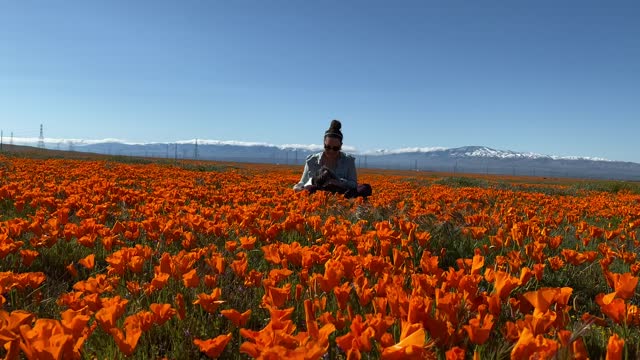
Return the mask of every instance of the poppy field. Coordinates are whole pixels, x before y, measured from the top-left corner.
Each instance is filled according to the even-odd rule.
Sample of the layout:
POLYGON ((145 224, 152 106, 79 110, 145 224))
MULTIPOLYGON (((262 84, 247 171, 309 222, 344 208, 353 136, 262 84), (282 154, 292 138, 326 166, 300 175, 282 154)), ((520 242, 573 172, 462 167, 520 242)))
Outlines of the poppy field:
POLYGON ((252 359, 640 359, 640 313, 638 296, 640 196, 636 188, 596 182, 489 176, 461 176, 415 172, 360 171, 359 181, 372 184, 374 194, 365 201, 319 192, 310 195, 290 189, 299 179, 302 167, 201 162, 127 161, 120 159, 47 159, 0 154, 0 356, 7 359, 252 359))

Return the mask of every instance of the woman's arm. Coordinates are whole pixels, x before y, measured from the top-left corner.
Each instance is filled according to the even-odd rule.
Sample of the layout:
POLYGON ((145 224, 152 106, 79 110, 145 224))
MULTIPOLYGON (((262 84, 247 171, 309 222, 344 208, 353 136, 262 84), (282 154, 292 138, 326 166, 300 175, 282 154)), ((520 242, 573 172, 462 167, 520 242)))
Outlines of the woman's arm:
POLYGON ((295 191, 299 191, 303 190, 305 185, 309 180, 311 176, 310 175, 309 167, 307 162, 305 162, 305 165, 302 176, 300 180, 293 188, 295 191))

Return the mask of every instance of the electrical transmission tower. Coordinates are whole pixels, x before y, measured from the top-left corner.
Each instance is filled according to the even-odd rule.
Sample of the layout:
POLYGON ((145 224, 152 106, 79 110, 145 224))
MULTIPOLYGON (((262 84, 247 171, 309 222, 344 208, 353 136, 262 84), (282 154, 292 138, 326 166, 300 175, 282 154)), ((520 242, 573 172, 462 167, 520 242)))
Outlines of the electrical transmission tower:
POLYGON ((13 132, 11 132, 10 141, 10 145, 13 145, 13 132))
POLYGON ((44 125, 40 124, 40 132, 38 144, 38 148, 43 148, 45 147, 44 143, 43 126, 44 125))
POLYGON ((197 161, 198 157, 198 141, 196 137, 195 142, 194 157, 197 161))

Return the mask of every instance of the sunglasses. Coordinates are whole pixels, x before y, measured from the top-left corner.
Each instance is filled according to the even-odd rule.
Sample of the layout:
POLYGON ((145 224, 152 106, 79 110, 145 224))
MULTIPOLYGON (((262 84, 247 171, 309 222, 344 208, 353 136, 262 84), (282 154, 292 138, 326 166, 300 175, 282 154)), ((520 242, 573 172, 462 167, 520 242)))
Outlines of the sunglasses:
POLYGON ((324 148, 326 150, 330 150, 337 151, 341 150, 341 146, 333 146, 325 145, 324 148))

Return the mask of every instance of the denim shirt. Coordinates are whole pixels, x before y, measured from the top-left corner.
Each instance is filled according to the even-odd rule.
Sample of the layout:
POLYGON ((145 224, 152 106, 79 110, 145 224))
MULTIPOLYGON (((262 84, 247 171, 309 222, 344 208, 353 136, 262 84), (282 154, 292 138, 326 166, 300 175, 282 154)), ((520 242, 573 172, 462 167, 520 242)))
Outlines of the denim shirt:
MULTIPOLYGON (((348 188, 355 189, 357 186, 357 177, 355 163, 355 159, 356 158, 341 151, 337 160, 335 172, 339 180, 345 184, 348 188)), ((296 190, 302 190, 305 186, 310 185, 313 177, 317 175, 322 166, 321 163, 323 152, 310 155, 306 158, 304 170, 301 179, 293 188, 296 190)))

